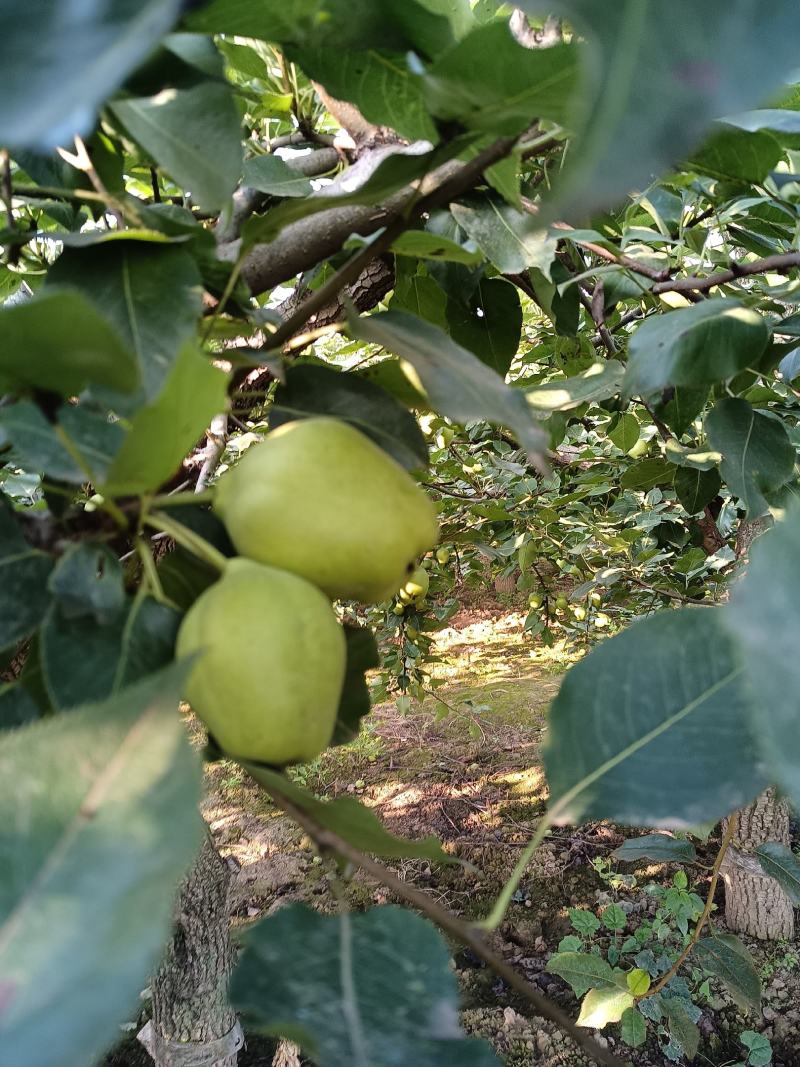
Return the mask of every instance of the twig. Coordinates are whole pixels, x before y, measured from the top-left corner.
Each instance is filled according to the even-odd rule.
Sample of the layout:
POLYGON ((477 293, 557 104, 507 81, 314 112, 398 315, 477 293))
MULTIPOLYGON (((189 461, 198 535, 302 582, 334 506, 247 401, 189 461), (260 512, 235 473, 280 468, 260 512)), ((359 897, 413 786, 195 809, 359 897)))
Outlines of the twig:
POLYGON ((278 805, 300 825, 322 850, 333 852, 359 867, 425 915, 456 939, 466 945, 512 988, 527 999, 535 1008, 538 1015, 553 1022, 595 1061, 608 1067, 625 1067, 622 1061, 601 1046, 587 1033, 582 1032, 560 1008, 537 990, 504 960, 487 947, 479 933, 421 891, 409 885, 382 864, 374 860, 351 845, 337 834, 324 827, 277 789, 259 783, 278 805))
POLYGON ((195 488, 195 494, 202 493, 219 464, 226 445, 228 429, 228 417, 224 413, 213 417, 207 433, 207 441, 203 463, 195 488))
POLYGON ((711 879, 704 909, 695 927, 688 943, 678 958, 672 966, 646 993, 639 996, 637 1000, 649 998, 659 992, 676 974, 687 958, 700 937, 714 905, 714 897, 720 874, 721 867, 738 825, 738 817, 735 812, 729 817, 722 841, 713 866, 711 879))
POLYGON ((706 277, 692 276, 660 282, 653 286, 652 293, 657 294, 665 292, 706 292, 715 287, 740 278, 773 271, 784 272, 794 267, 800 266, 800 251, 773 255, 748 263, 734 263, 729 269, 717 272, 706 277))

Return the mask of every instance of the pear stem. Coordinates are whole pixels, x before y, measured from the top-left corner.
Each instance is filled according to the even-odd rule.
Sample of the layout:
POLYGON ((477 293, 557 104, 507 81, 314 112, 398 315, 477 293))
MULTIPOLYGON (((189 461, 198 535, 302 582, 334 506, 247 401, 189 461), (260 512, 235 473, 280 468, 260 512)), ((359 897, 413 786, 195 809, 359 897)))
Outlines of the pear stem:
POLYGON ((229 559, 202 537, 183 524, 160 511, 150 511, 143 519, 144 524, 164 532, 177 543, 221 573, 226 569, 229 559))

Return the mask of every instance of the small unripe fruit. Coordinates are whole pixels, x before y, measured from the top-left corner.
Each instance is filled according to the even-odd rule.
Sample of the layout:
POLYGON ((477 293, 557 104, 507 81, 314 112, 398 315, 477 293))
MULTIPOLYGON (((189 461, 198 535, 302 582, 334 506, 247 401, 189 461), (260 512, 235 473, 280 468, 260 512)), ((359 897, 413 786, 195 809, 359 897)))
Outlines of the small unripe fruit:
POLYGON ((567 598, 563 595, 559 595, 556 599, 556 607, 563 610, 569 606, 569 602, 567 598))
POLYGON ((451 554, 449 549, 441 547, 437 550, 436 555, 437 560, 440 565, 445 565, 449 562, 451 554))
POLYGON ((531 594, 528 599, 529 606, 533 609, 537 609, 541 607, 543 600, 542 596, 539 594, 531 594))
POLYGON ((403 616, 405 612, 405 608, 403 604, 399 603, 396 603, 393 608, 393 613, 398 616, 403 616))
POLYGON ((602 597, 600 593, 594 590, 590 595, 590 603, 595 607, 599 607, 602 602, 602 597))
POLYGON ((586 610, 583 606, 579 605, 574 608, 573 614, 576 620, 580 622, 584 621, 586 618, 586 610))
POLYGON ((429 588, 430 580, 428 573, 423 567, 418 566, 407 580, 403 587, 403 591, 412 598, 416 598, 425 596, 429 588))

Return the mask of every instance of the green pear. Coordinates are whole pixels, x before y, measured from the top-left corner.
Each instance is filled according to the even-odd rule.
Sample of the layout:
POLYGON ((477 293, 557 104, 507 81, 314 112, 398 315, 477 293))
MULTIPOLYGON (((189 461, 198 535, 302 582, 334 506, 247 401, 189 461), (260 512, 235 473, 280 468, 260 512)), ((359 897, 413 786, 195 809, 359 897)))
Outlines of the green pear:
POLYGON ((419 565, 408 578, 403 587, 403 592, 408 596, 413 599, 425 597, 429 589, 430 579, 426 570, 419 565))
POLYGON ((324 416, 287 423, 272 431, 264 441, 250 447, 237 465, 219 479, 213 508, 222 519, 237 550, 249 559, 290 571, 312 582, 332 598, 350 599, 368 603, 390 599, 413 571, 416 558, 435 544, 438 528, 434 505, 409 474, 369 438, 343 421, 324 416))
POLYGON ((231 560, 222 577, 196 600, 182 621, 177 640, 177 656, 199 655, 186 684, 186 699, 228 755, 279 766, 312 760, 331 742, 344 680, 346 657, 345 637, 328 600, 318 589, 296 575, 242 559, 231 560))

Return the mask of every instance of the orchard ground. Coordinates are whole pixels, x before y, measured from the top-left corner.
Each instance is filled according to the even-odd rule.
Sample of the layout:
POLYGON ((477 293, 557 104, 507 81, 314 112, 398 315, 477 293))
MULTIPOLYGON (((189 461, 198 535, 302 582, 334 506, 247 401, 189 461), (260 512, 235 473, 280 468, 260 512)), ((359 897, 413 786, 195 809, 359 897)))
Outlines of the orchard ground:
MULTIPOLYGON (((398 874, 465 919, 483 919, 535 828, 548 796, 540 759, 548 705, 558 691, 563 672, 583 653, 583 644, 566 643, 548 650, 523 634, 524 606, 508 598, 466 606, 437 637, 437 674, 447 682, 437 695, 451 706, 447 716, 437 717, 435 697, 401 715, 392 702, 377 706, 356 743, 329 751, 312 764, 292 772, 306 786, 327 799, 349 792, 376 811, 391 831, 414 838, 434 833, 462 864, 438 868, 420 860, 389 863, 398 874)), ((600 822, 556 829, 537 853, 501 928, 491 936, 493 947, 575 1016, 579 1006, 565 982, 546 971, 548 960, 571 927, 568 912, 574 906, 598 912, 618 902, 628 915, 627 936, 656 905, 643 888, 648 883, 670 885, 675 865, 616 863, 609 855, 633 830, 600 822), (636 875, 636 888, 615 890, 602 875, 603 870, 636 875)), ((234 866, 233 922, 236 929, 298 898, 325 912, 336 910, 332 867, 318 858, 310 842, 233 763, 210 764, 204 813, 222 855, 234 866)), ((742 1030, 762 1031, 773 1042, 775 1067, 800 1065, 800 942, 763 944, 744 938, 759 965, 764 991, 764 1018, 748 1017, 733 1004, 719 983, 711 982, 711 998, 700 1003, 702 1042, 695 1063, 718 1067, 745 1062, 746 1052, 737 1039, 742 1030)), ((469 951, 453 945, 466 1030, 490 1039, 508 1067, 578 1067, 591 1062, 558 1030, 538 1017, 469 951)), ((597 1036, 637 1067, 661 1067, 668 1063, 654 1038, 637 1051, 625 1048, 613 1026, 597 1036)), ((391 893, 356 872, 344 888, 352 907, 363 908, 392 902, 391 893)), ((265 1067, 272 1063, 273 1044, 256 1038, 239 1058, 241 1067, 265 1067)), ((131 1043, 108 1060, 109 1067, 139 1067, 139 1050, 131 1043)), ((691 887, 705 896, 707 869, 686 867, 691 887)), ((713 837, 697 851, 706 868, 712 863, 718 841, 713 837)), ((615 935, 593 937, 604 953, 615 935)))

